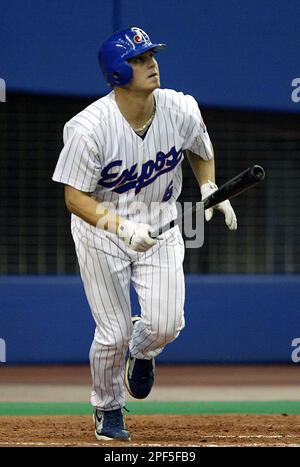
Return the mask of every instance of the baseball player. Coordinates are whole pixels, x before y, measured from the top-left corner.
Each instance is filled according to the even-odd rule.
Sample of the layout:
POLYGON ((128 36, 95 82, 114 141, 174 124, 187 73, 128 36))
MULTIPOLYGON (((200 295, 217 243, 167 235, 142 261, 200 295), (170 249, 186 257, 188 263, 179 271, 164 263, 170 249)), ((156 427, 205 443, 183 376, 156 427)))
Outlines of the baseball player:
MULTIPOLYGON (((182 181, 181 163, 186 151, 204 198, 216 190, 213 151, 209 136, 197 104, 193 97, 173 90, 161 89, 156 53, 164 48, 166 44, 152 43, 148 35, 140 28, 132 27, 113 34, 102 45, 99 52, 99 63, 105 78, 112 89, 110 93, 90 105, 66 123, 63 134, 64 144, 53 175, 53 180, 65 184, 65 203, 71 214, 71 228, 85 291, 96 325, 95 333, 89 354, 92 378, 91 403, 94 409, 95 434, 97 439, 131 440, 124 423, 125 387, 133 397, 143 399, 150 393, 154 380, 155 358, 167 344, 174 340, 184 326, 184 278, 183 271, 184 245, 178 226, 158 238, 151 238, 151 231, 176 218, 176 201, 181 191, 182 181), (141 310, 140 317, 135 317, 137 311, 130 308, 130 283, 135 287, 141 310)), ((236 215, 227 200, 215 207, 224 213, 227 226, 233 230, 237 228, 236 215)), ((213 208, 205 212, 207 221, 212 217, 213 208)))

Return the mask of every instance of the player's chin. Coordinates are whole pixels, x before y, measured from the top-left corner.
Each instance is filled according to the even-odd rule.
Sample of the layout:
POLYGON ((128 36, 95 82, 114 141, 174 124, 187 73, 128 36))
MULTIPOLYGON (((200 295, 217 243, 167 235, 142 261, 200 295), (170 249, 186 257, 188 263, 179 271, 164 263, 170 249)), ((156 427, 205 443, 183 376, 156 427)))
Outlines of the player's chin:
POLYGON ((151 92, 152 92, 156 89, 160 88, 160 85, 155 85, 157 86, 152 86, 151 88, 151 92))
POLYGON ((159 78, 154 79, 153 77, 151 80, 150 78, 147 84, 148 89, 152 91, 153 91, 158 88, 160 88, 160 82, 159 78))

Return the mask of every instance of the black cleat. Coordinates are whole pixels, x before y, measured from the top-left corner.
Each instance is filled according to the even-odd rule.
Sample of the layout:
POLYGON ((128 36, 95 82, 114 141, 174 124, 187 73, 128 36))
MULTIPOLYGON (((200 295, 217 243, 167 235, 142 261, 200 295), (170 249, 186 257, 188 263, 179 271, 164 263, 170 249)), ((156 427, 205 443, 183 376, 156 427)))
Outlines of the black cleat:
MULTIPOLYGON (((131 396, 138 399, 142 399, 146 398, 149 394, 151 390, 154 383, 155 375, 155 361, 153 357, 149 360, 143 359, 138 359, 133 357, 129 354, 126 362, 125 371, 125 385, 128 391, 131 396)), ((141 318, 136 316, 132 318, 133 324, 141 318)))
POLYGON ((93 417, 95 426, 95 435, 98 440, 115 440, 130 441, 130 433, 126 429, 123 418, 122 410, 120 409, 108 411, 103 411, 99 409, 95 409, 93 417))

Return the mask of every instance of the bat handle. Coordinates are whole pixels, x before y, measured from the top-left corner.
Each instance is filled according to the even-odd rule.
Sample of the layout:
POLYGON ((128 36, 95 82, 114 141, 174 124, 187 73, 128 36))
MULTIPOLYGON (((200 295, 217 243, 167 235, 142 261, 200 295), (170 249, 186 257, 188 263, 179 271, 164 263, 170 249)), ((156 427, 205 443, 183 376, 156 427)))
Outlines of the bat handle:
POLYGON ((179 220, 175 219, 168 224, 159 228, 155 231, 151 232, 148 231, 149 236, 153 239, 162 240, 158 238, 156 238, 166 232, 177 225, 179 220))

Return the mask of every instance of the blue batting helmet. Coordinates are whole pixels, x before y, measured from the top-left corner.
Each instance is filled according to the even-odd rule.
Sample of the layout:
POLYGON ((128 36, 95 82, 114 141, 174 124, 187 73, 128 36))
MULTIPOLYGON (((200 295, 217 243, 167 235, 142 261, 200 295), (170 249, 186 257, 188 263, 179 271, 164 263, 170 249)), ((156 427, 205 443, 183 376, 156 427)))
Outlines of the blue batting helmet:
POLYGON ((119 31, 111 35, 102 45, 99 51, 98 56, 100 67, 108 84, 112 85, 123 86, 131 81, 133 74, 132 66, 126 61, 149 50, 158 51, 164 48, 167 45, 158 43, 152 43, 146 32, 139 28, 133 27, 127 29, 119 31))

